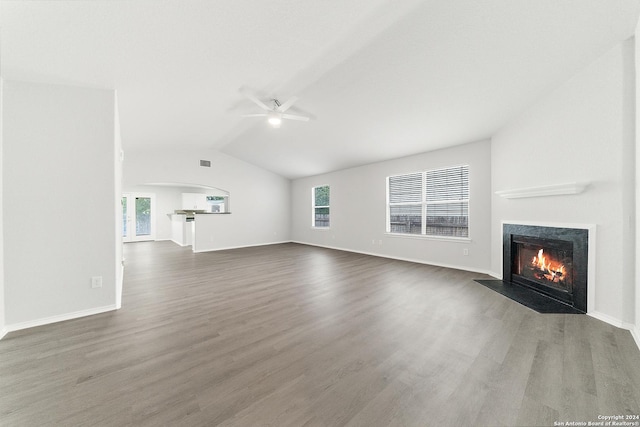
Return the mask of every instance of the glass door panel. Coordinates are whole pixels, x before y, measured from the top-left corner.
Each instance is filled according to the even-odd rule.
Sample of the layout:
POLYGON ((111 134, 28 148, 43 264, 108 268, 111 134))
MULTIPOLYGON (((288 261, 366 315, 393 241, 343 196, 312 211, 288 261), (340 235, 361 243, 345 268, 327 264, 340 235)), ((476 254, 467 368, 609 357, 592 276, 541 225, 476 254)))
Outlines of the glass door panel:
POLYGON ((121 200, 122 208, 122 237, 125 238, 127 237, 128 213, 127 206, 128 198, 124 195, 121 200))
POLYGON ((135 197, 136 213, 135 217, 136 221, 136 236, 147 236, 151 235, 151 197, 135 197))
POLYGON ((155 240, 155 195, 151 194, 128 193, 123 195, 122 199, 123 215, 123 222, 122 229, 124 242, 155 240))

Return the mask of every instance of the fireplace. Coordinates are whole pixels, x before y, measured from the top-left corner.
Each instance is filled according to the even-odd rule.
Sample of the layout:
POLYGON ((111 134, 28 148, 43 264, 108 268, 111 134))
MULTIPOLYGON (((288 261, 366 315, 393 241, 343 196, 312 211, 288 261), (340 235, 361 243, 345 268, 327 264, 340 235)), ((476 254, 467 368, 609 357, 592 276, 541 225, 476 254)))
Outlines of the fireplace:
POLYGON ((583 229, 511 224, 503 224, 503 281, 530 289, 550 299, 570 306, 583 313, 587 312, 588 240, 588 230, 583 229))

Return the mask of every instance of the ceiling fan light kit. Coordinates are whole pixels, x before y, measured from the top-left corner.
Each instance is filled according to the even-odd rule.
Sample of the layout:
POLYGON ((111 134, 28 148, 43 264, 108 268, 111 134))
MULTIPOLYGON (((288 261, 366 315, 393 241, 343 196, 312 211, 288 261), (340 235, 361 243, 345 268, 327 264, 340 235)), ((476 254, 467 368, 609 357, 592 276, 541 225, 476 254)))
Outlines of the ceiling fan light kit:
POLYGON ((267 122, 274 128, 279 128, 281 125, 282 119, 280 115, 274 113, 269 115, 267 122))
POLYGON ((284 103, 280 103, 278 99, 274 98, 270 100, 273 106, 269 107, 266 103, 257 98, 257 97, 243 88, 239 91, 250 100, 267 112, 263 113, 257 114, 243 114, 242 117, 267 117, 267 122, 274 128, 280 128, 283 119, 286 119, 302 121, 310 121, 308 116, 289 114, 283 114, 297 101, 298 97, 292 97, 284 103))

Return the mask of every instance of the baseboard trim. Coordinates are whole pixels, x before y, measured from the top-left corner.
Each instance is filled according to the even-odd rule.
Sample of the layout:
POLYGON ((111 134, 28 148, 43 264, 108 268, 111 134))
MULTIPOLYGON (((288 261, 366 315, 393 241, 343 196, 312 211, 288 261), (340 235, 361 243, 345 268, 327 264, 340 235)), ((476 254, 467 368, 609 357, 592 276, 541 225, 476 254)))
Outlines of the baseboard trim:
POLYGON ((630 325, 630 328, 626 328, 624 329, 629 329, 629 332, 631 332, 631 336, 636 343, 636 345, 639 351, 640 349, 640 329, 635 325, 630 325))
POLYGON ((182 247, 191 246, 190 244, 182 244, 176 241, 176 240, 171 239, 167 239, 162 241, 170 241, 182 247))
POLYGON ((633 338, 639 350, 640 350, 640 327, 634 325, 634 326, 630 331, 633 338))
POLYGON ((310 243, 298 241, 290 241, 293 243, 330 249, 343 251, 378 257, 421 264, 454 269, 471 272, 488 275, 494 277, 496 273, 487 270, 471 268, 464 266, 459 266, 455 265, 431 262, 416 259, 400 257, 364 251, 360 251, 338 247, 310 243))
POLYGON ((586 314, 590 316, 609 324, 622 329, 629 330, 639 350, 640 350, 640 331, 638 327, 633 324, 627 323, 621 320, 600 312, 593 311, 586 314))
POLYGON ((496 279, 501 280, 503 279, 502 274, 503 273, 499 273, 491 271, 487 273, 487 274, 495 278, 496 279))
POLYGON ((59 322, 103 313, 105 312, 118 310, 116 304, 73 312, 30 321, 6 325, 4 329, 5 330, 5 334, 11 332, 35 327, 59 322))
POLYGON ((194 250, 193 253, 199 253, 219 251, 235 249, 239 249, 253 247, 267 246, 272 245, 288 243, 292 243, 291 239, 290 240, 282 241, 263 243, 258 244, 244 245, 227 247, 207 249, 194 250))
POLYGON ((595 311, 591 311, 586 314, 590 316, 609 324, 618 327, 618 328, 629 329, 628 327, 625 327, 625 323, 619 319, 603 313, 595 311))
POLYGON ((0 330, 0 339, 1 341, 8 332, 9 332, 6 328, 2 328, 2 330, 0 330))

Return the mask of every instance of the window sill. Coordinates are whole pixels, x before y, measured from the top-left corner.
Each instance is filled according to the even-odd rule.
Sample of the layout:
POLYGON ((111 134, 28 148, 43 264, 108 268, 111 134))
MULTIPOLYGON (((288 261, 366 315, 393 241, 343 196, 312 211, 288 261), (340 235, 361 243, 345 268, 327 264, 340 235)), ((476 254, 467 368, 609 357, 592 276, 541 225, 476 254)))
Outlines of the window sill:
POLYGON ((460 237, 438 236, 417 235, 413 234, 393 233, 388 232, 384 234, 389 237, 398 238, 406 238, 411 239, 426 240, 443 241, 461 243, 468 243, 472 241, 472 239, 467 237, 460 237))
POLYGON ((329 231, 330 229, 330 227, 316 227, 312 226, 311 228, 312 230, 325 231, 329 231))

